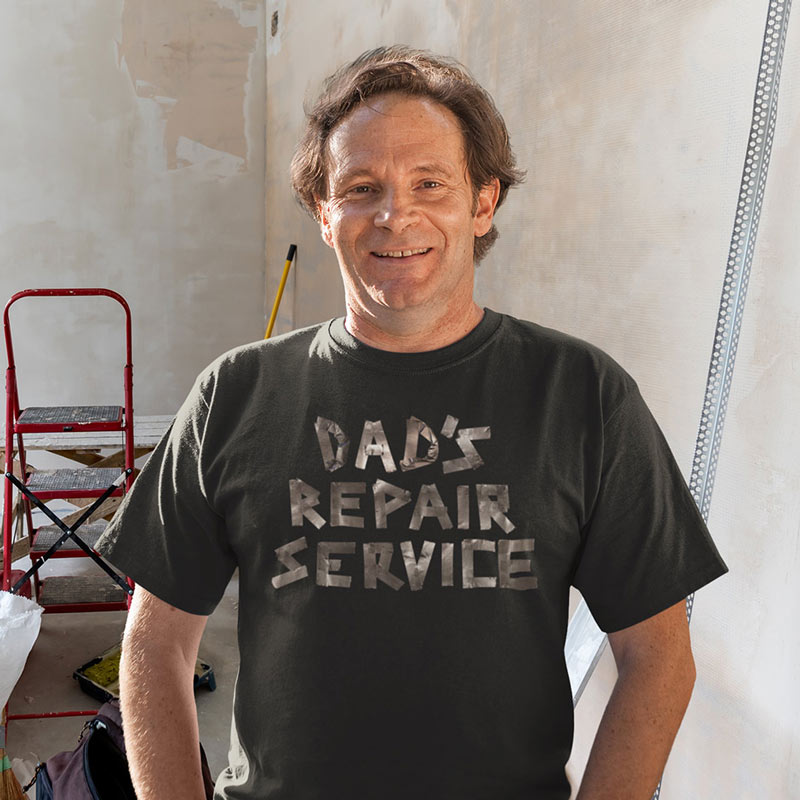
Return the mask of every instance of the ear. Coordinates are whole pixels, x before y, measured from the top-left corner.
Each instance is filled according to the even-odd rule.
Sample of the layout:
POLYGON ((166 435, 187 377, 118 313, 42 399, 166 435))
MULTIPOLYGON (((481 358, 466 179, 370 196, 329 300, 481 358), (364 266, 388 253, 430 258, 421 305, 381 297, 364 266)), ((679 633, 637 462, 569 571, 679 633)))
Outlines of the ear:
POLYGON ((500 192, 500 181, 495 177, 488 183, 482 187, 479 193, 476 211, 474 217, 474 235, 480 237, 484 235, 491 229, 494 211, 498 201, 500 192))
POLYGON ((327 209, 326 203, 322 201, 317 201, 317 208, 321 235, 323 240, 328 246, 332 248, 334 247, 333 240, 327 209))

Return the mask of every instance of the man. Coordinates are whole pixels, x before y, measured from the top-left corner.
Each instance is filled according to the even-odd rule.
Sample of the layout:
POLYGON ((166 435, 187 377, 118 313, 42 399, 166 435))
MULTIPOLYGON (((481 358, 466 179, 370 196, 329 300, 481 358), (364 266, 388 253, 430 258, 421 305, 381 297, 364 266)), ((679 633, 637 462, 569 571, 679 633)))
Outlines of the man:
POLYGON ((570 583, 580 589, 610 641, 620 672, 579 791, 580 800, 646 800, 655 787, 691 694, 694 672, 683 598, 725 571, 667 446, 630 377, 602 351, 569 336, 481 308, 473 300, 474 265, 496 236, 492 214, 518 178, 504 123, 488 95, 452 62, 397 46, 371 51, 333 75, 313 111, 293 163, 293 186, 338 258, 346 295, 346 318, 231 350, 204 371, 98 547, 138 583, 124 639, 122 702, 131 767, 140 800, 202 797, 191 673, 205 622, 238 565, 240 673, 237 680, 230 764, 217 781, 217 798, 422 798, 566 800, 571 792, 563 769, 573 741, 571 696, 563 655, 570 583))

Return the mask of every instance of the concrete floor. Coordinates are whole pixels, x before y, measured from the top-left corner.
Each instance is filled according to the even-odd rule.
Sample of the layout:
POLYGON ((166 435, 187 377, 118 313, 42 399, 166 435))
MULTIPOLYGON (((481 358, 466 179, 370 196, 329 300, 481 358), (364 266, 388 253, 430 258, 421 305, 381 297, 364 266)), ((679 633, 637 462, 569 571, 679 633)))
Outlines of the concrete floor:
MULTIPOLYGON (((65 614, 43 614, 40 634, 9 702, 9 713, 18 714, 70 710, 96 709, 100 704, 81 690, 72 675, 75 670, 120 641, 125 622, 126 611, 65 614)), ((214 777, 226 766, 234 686, 238 665, 236 637, 238 590, 238 579, 235 575, 218 607, 209 619, 200 648, 200 658, 213 667, 218 688, 212 692, 205 687, 198 688, 196 695, 201 740, 214 777)), ((24 782, 37 762, 64 750, 73 750, 87 717, 57 719, 10 721, 8 728, 7 753, 20 780, 24 782)), ((95 574, 99 569, 87 559, 53 559, 42 568, 42 577, 51 574, 95 574)), ((15 569, 27 569, 30 563, 26 558, 14 564, 15 569)))

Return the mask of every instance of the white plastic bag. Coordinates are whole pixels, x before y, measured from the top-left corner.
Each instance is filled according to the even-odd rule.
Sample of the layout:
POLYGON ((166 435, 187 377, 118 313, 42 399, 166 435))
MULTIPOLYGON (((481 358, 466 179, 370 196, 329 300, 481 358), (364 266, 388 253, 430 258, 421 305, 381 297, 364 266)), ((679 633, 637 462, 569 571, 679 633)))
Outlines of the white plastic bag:
MULTIPOLYGON (((27 785, 31 780, 35 774, 36 764, 40 760, 35 754, 30 753, 34 760, 28 760, 20 758, 11 758, 11 768, 21 786, 27 785)), ((28 792, 22 794, 26 800, 34 800, 35 796, 35 787, 32 787, 28 792)))
POLYGON ((5 706, 22 672, 28 656, 39 634, 43 608, 34 602, 22 596, 0 590, 0 707, 5 706))

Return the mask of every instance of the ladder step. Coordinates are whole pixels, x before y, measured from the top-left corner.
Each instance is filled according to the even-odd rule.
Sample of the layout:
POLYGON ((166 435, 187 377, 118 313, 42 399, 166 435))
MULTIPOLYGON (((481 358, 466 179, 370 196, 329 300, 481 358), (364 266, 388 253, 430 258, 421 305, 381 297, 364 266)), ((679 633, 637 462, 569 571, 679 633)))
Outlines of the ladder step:
POLYGON ((61 427, 67 425, 84 425, 98 423, 110 423, 121 422, 123 410, 121 406, 56 406, 54 407, 30 407, 23 410, 17 420, 18 424, 25 425, 51 425, 61 427))
MULTIPOLYGON (((31 547, 31 552, 34 556, 45 552, 63 535, 63 531, 56 525, 41 526, 35 533, 31 547)), ((108 524, 105 520, 97 520, 90 523, 84 523, 75 533, 88 545, 93 549, 108 524)), ((70 551, 83 554, 82 550, 73 539, 69 538, 62 544, 57 552, 70 551)))
POLYGON ((106 575, 98 576, 55 576, 46 578, 41 585, 38 601, 42 606, 57 606, 61 605, 121 603, 124 605, 126 601, 126 593, 106 575))
POLYGON ((118 468, 90 468, 47 470, 39 470, 31 475, 26 486, 33 492, 88 491, 105 490, 119 477, 122 471, 118 468))

